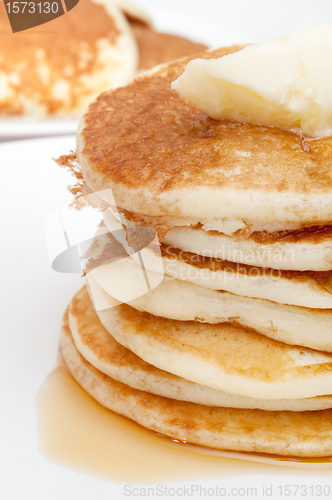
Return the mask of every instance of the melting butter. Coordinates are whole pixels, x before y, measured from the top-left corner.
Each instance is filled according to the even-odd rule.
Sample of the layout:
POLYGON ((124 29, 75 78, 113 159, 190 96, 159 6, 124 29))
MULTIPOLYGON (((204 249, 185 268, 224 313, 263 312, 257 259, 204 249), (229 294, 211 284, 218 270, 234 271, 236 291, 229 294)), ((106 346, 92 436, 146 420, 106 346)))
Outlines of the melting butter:
POLYGON ((332 21, 320 25, 262 44, 251 45, 236 53, 217 59, 205 60, 197 58, 188 64, 183 74, 171 85, 183 97, 215 119, 226 119, 258 125, 272 126, 314 137, 323 137, 332 135, 332 94, 330 90, 332 83, 332 21))

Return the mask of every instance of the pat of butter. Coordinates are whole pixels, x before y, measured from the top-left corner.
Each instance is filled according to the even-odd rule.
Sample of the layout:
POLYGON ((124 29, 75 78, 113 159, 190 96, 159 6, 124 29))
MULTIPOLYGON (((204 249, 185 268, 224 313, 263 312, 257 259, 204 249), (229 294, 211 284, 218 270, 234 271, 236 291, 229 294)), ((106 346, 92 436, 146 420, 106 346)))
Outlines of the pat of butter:
POLYGON ((234 54, 211 60, 195 59, 187 65, 184 73, 172 84, 172 88, 178 91, 180 95, 215 119, 226 119, 258 125, 272 126, 313 137, 320 137, 332 135, 332 21, 265 43, 249 46, 234 54))

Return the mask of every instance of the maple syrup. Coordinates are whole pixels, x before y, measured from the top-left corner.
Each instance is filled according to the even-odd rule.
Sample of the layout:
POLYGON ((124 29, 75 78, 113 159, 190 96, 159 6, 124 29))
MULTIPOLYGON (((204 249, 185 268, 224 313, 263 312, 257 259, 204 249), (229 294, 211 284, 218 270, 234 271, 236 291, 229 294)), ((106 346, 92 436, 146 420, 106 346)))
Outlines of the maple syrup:
POLYGON ((100 405, 81 388, 72 377, 64 365, 59 365, 47 378, 36 398, 40 447, 42 454, 51 461, 68 468, 104 479, 121 482, 144 483, 196 479, 229 478, 241 475, 276 473, 277 465, 317 468, 332 468, 332 458, 314 459, 301 459, 255 454, 220 451, 179 442, 157 434, 140 426, 129 419, 116 414, 100 405))

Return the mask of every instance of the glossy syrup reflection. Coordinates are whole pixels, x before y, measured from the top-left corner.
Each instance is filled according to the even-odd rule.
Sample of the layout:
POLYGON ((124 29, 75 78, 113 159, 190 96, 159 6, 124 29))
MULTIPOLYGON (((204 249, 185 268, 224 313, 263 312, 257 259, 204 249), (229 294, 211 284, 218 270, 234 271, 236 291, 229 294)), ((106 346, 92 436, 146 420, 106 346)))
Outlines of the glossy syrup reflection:
POLYGON ((322 467, 332 467, 332 459, 317 459, 311 460, 291 459, 253 454, 222 452, 187 444, 179 443, 148 430, 102 407, 77 384, 64 366, 60 364, 48 377, 37 395, 36 402, 40 448, 43 455, 51 461, 73 470, 113 481, 139 483, 150 483, 197 479, 214 479, 231 478, 241 475, 285 472, 284 468, 276 465, 317 468, 322 467))

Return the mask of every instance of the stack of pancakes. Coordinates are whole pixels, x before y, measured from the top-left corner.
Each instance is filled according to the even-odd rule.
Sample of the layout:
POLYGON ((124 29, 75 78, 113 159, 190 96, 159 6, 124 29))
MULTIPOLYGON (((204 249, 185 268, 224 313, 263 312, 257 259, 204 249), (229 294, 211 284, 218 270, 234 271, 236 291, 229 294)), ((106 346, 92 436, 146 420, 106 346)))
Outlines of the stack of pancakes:
MULTIPOLYGON (((110 232, 92 244, 87 267, 88 286, 74 297, 65 316, 61 339, 62 354, 71 372, 84 389, 105 406, 136 421, 146 427, 175 439, 219 449, 307 457, 332 456, 332 170, 331 137, 313 141, 279 129, 211 119, 171 90, 171 83, 181 74, 190 58, 185 58, 147 72, 125 87, 101 95, 89 108, 78 131, 77 156, 83 178, 80 191, 98 193, 104 204, 104 225, 110 232)), ((199 54, 204 58, 216 58, 237 51, 239 46, 199 54)))
POLYGON ((0 30, 2 30, 0 48, 0 115, 27 115, 37 117, 44 117, 50 115, 79 116, 85 111, 88 104, 102 92, 128 83, 140 71, 150 68, 156 64, 169 61, 176 57, 192 54, 207 47, 179 37, 158 33, 152 27, 148 16, 134 4, 121 0, 81 0, 74 8, 65 14, 53 20, 48 27, 40 26, 14 34, 11 33, 4 2, 0 3, 0 30))

